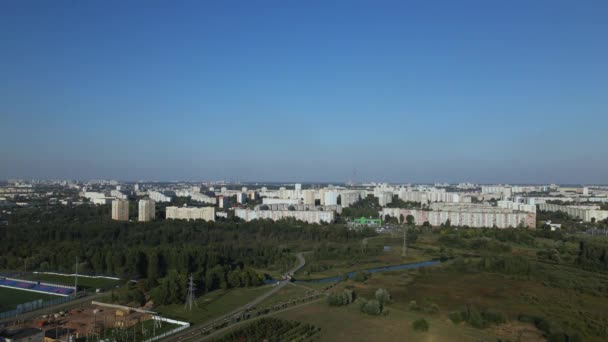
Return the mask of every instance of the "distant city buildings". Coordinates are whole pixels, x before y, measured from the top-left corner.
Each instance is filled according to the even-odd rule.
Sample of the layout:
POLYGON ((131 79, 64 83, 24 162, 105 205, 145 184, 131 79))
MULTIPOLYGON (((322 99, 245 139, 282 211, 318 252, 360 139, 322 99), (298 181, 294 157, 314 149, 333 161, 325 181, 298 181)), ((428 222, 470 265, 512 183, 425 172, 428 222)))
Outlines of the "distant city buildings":
POLYGON ((130 201, 117 199, 112 201, 112 218, 113 220, 122 221, 128 221, 129 219, 129 202, 130 201))

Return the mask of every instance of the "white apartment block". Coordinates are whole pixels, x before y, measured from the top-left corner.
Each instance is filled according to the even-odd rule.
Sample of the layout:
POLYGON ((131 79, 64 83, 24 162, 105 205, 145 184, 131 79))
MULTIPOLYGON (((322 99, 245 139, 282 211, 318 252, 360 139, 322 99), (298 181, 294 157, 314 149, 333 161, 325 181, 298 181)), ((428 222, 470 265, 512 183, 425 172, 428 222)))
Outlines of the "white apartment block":
POLYGON ((293 199, 273 198, 266 198, 266 197, 262 199, 262 203, 266 205, 279 204, 284 204, 293 205, 298 204, 301 202, 297 199, 293 199))
POLYGON ((511 201, 501 200, 502 201, 497 201, 497 207, 502 208, 519 211, 527 212, 536 213, 536 205, 532 204, 528 204, 511 201))
POLYGON ((118 198, 116 199, 121 199, 125 200, 128 199, 128 196, 120 191, 121 190, 112 190, 110 193, 111 197, 118 198))
POLYGON ((379 192, 376 196, 378 199, 379 205, 383 207, 390 203, 392 203, 393 199, 393 192, 385 191, 381 191, 383 192, 379 192))
POLYGON ((532 228, 536 228, 536 213, 520 212, 507 209, 481 205, 474 205, 470 204, 466 205, 461 204, 459 205, 444 205, 431 211, 425 210, 415 210, 395 208, 384 208, 382 212, 383 217, 387 215, 400 219, 401 214, 405 218, 409 215, 413 216, 417 225, 427 222, 432 226, 439 226, 446 223, 449 220, 452 226, 467 226, 477 228, 486 227, 490 228, 494 227, 501 228, 515 228, 521 226, 532 228))
POLYGON ((93 204, 98 205, 105 205, 110 204, 113 202, 114 198, 108 197, 104 197, 100 198, 93 198, 89 201, 93 204))
POLYGON ((591 222, 594 218, 596 222, 604 220, 608 218, 608 210, 600 210, 600 207, 595 205, 587 206, 578 206, 562 205, 542 203, 539 206, 539 210, 544 211, 556 212, 559 211, 563 212, 574 218, 578 218, 586 222, 591 222))
POLYGON ((324 201, 323 205, 329 205, 327 206, 333 205, 337 205, 338 193, 337 191, 325 191, 324 194, 324 201))
POLYGON ((143 199, 138 201, 138 221, 141 222, 145 222, 154 220, 155 216, 155 202, 152 200, 143 199))
POLYGON ((170 196, 167 196, 161 192, 155 191, 150 190, 149 192, 148 190, 148 196, 153 200, 156 202, 171 202, 172 200, 170 196))
POLYGON ((81 197, 88 198, 86 199, 92 200, 96 198, 104 198, 106 197, 104 193, 98 192, 89 192, 85 191, 82 195, 81 197))
POLYGON ((180 207, 172 206, 166 208, 166 219, 175 219, 192 220, 196 220, 215 221, 215 207, 204 207, 200 208, 190 207, 180 207))
POLYGON ((359 191, 344 191, 340 193, 341 199, 341 206, 344 207, 348 207, 353 204, 360 200, 363 194, 359 191))
POLYGON ((319 224, 325 222, 333 222, 335 215, 333 211, 318 211, 314 210, 304 211, 274 210, 260 210, 236 209, 234 214, 238 217, 248 222, 257 219, 269 219, 275 221, 287 218, 294 218, 301 221, 309 223, 315 223, 319 224))
POLYGON ((113 201, 112 202, 112 218, 113 220, 124 221, 128 221, 129 219, 129 201, 117 199, 113 201))
POLYGON ((236 194, 237 203, 241 204, 246 202, 246 194, 241 192, 236 194))
POLYGON ((428 203, 440 202, 453 203, 459 203, 461 200, 459 193, 453 193, 442 191, 412 191, 405 189, 401 189, 397 194, 400 199, 407 202, 428 203))

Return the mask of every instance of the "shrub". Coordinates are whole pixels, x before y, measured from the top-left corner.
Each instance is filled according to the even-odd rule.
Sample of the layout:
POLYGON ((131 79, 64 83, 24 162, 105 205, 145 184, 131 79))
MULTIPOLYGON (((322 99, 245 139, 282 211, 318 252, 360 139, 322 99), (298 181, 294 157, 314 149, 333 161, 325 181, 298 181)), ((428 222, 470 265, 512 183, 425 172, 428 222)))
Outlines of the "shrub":
POLYGON ((408 305, 408 309, 414 311, 419 311, 421 309, 418 305, 416 301, 410 301, 408 305))
POLYGON ((421 319, 417 320, 412 323, 412 327, 415 331, 420 332, 425 332, 429 330, 429 323, 424 319, 421 319))
POLYGON ((438 314, 439 312, 439 308, 437 304, 431 304, 428 308, 427 306, 426 312, 430 314, 438 314))
POLYGON ((389 293, 386 289, 382 288, 379 288, 375 293, 375 297, 378 302, 383 305, 387 303, 391 300, 391 297, 389 293))
POLYGON ((491 311, 485 311, 481 313, 484 320, 486 323, 495 324, 501 324, 506 322, 506 317, 503 313, 491 311))
POLYGON ((356 272, 353 278, 354 281, 359 282, 363 282, 367 280, 368 279, 368 275, 366 273, 359 271, 360 272, 356 272))
POLYGON ((456 312, 451 312, 449 315, 450 320, 455 324, 458 324, 465 320, 464 319, 462 313, 459 311, 454 311, 456 312))
POLYGON ((365 303, 361 308, 364 313, 371 315, 378 315, 382 313, 382 304, 381 304, 376 300, 370 300, 365 303))

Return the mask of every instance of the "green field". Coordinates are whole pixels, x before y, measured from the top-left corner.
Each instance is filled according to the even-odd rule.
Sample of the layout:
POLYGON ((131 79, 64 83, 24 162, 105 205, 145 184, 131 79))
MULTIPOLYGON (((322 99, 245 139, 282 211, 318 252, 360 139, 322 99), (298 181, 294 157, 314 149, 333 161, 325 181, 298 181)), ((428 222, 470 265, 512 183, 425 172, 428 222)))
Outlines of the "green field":
MULTIPOLYGON (((92 290, 100 288, 101 289, 109 289, 121 283, 120 281, 110 279, 100 278, 93 278, 78 276, 78 283, 79 289, 83 289, 92 290)), ((21 277, 21 278, 29 280, 33 280, 43 282, 47 282, 53 284, 72 286, 74 286, 75 277, 71 276, 67 276, 51 274, 31 274, 21 277)))
POLYGON ((17 305, 25 303, 40 299, 45 300, 55 299, 59 296, 50 295, 22 290, 12 289, 0 287, 0 312, 8 311, 16 309, 17 305))
POLYGON ((238 288, 227 290, 219 290, 213 291, 197 299, 197 306, 190 310, 185 308, 184 304, 163 305, 154 309, 164 316, 196 324, 203 323, 230 312, 239 307, 246 304, 272 288, 271 286, 261 286, 263 287, 245 288, 238 288))

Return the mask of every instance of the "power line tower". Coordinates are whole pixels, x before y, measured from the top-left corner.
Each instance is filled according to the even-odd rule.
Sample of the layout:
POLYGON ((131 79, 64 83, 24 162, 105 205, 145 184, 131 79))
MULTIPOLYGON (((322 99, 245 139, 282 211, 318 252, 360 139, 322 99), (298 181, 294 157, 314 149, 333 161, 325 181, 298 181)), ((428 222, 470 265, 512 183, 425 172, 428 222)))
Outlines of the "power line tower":
POLYGON ((195 289, 196 289, 195 285, 193 281, 193 277, 191 274, 189 278, 188 288, 187 299, 186 298, 185 308, 190 308, 188 309, 192 310, 192 305, 197 306, 197 304, 195 300, 195 289))

